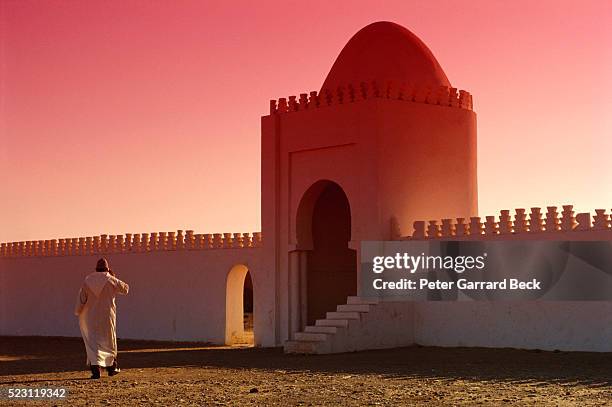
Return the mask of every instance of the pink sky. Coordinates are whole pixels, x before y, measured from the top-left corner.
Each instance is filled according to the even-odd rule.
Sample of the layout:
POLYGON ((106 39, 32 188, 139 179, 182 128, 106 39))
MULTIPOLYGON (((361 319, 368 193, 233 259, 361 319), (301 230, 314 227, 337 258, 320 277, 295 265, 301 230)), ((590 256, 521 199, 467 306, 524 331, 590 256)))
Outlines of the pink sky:
POLYGON ((107 234, 193 229, 202 233, 260 230, 259 117, 267 112, 269 99, 318 90, 341 48, 361 27, 378 20, 390 20, 409 28, 429 46, 454 86, 471 91, 478 116, 480 215, 497 214, 500 209, 574 203, 578 211, 612 207, 612 75, 612 1, 423 1, 347 2, 105 1, 54 1, 1 0, 0 57, 0 242, 107 234))

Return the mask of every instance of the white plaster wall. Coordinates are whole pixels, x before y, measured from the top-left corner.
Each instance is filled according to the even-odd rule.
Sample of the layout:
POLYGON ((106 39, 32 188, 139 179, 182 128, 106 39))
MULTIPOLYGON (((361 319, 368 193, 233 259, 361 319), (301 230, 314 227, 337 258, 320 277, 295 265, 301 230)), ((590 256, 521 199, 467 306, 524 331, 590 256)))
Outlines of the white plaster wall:
POLYGON ((503 347, 550 350, 612 352, 612 302, 595 301, 589 302, 565 301, 523 301, 521 302, 423 302, 415 303, 415 342, 422 345, 436 346, 503 347))
POLYGON ((408 345, 413 343, 425 346, 460 347, 485 347, 577 351, 612 352, 612 301, 544 301, 496 302, 474 301, 440 302, 432 301, 402 302, 386 300, 373 307, 376 312, 365 315, 362 321, 351 321, 350 329, 334 338, 335 351, 346 351, 408 345))
MULTIPOLYGON (((123 338, 186 341, 208 341, 214 343, 223 343, 225 338, 225 302, 227 273, 235 264, 244 264, 251 270, 254 287, 254 327, 256 345, 274 346, 274 283, 269 281, 274 271, 261 269, 261 248, 169 251, 144 253, 105 254, 118 277, 130 285, 130 295, 117 297, 118 313, 118 337, 123 338)), ((0 335, 79 336, 78 322, 73 312, 77 294, 84 277, 93 270, 99 255, 87 256, 34 257, 20 258, 0 258, 0 335)))

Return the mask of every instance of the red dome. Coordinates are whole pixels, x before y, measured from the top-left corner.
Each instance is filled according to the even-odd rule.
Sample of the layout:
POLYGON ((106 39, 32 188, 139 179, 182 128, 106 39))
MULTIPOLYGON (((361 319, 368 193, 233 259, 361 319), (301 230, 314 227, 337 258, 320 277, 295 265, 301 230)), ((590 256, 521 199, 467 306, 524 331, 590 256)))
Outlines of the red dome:
POLYGON ((418 37, 402 26, 391 22, 376 22, 365 27, 355 34, 344 47, 335 62, 325 80, 322 89, 333 89, 340 85, 355 84, 365 81, 375 80, 378 84, 383 84, 389 81, 396 83, 408 83, 416 85, 451 86, 449 81, 440 65, 429 49, 418 37))

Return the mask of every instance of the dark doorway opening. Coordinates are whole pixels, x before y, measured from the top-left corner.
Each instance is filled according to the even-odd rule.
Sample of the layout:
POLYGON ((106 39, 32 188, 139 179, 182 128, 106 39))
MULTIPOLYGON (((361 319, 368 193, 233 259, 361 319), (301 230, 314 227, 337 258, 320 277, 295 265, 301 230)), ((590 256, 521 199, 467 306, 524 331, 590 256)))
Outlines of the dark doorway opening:
POLYGON ((326 184, 314 202, 311 221, 312 249, 308 254, 307 279, 307 324, 312 325, 318 319, 325 318, 326 312, 335 311, 338 304, 345 304, 348 296, 356 295, 357 287, 356 252, 347 246, 351 238, 351 218, 349 202, 343 190, 338 184, 325 180, 326 184))

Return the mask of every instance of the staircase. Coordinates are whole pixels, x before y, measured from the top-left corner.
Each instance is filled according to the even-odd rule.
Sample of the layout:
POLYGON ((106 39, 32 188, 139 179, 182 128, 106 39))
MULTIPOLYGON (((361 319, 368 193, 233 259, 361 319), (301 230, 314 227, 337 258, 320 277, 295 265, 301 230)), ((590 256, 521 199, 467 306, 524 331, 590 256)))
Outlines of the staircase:
POLYGON ((413 344, 412 325, 412 312, 405 312, 408 305, 404 304, 398 309, 397 304, 389 303, 379 303, 379 299, 353 296, 347 298, 347 304, 338 305, 336 312, 327 312, 325 319, 317 320, 314 326, 306 326, 303 332, 294 333, 294 340, 286 341, 284 347, 285 353, 310 354, 323 354, 348 352, 360 350, 404 346, 413 344))

